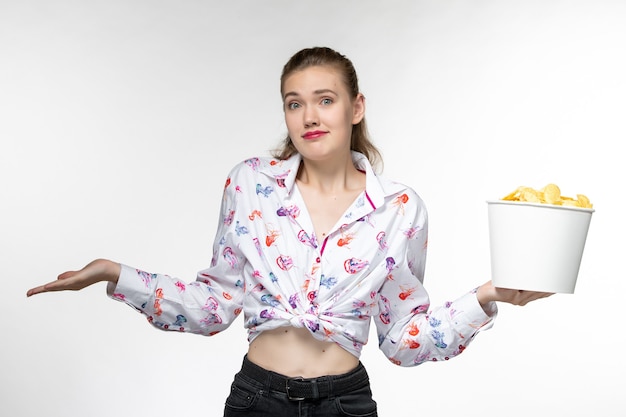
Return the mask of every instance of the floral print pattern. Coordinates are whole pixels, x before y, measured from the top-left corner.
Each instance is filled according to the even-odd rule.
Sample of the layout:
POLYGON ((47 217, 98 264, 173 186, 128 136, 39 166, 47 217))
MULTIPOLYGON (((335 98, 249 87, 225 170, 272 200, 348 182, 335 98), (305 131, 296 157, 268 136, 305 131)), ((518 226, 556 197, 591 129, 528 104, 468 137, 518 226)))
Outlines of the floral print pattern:
POLYGON ((441 307, 431 308, 428 294, 423 285, 428 237, 427 211, 423 202, 411 188, 376 175, 364 155, 353 152, 354 166, 366 173, 366 188, 347 210, 329 234, 323 238, 315 235, 311 220, 295 181, 301 158, 298 154, 282 161, 271 158, 253 158, 243 161, 232 169, 225 183, 220 218, 209 267, 199 272, 191 284, 163 274, 148 273, 123 264, 118 284, 108 286, 109 295, 132 306, 148 317, 149 322, 160 329, 214 335, 226 329, 242 313, 250 342, 262 331, 283 326, 306 327, 316 339, 335 342, 358 358, 367 341, 371 322, 375 323, 380 348, 390 361, 400 366, 413 366, 428 361, 445 360, 460 354, 479 331, 489 328, 496 313, 495 302, 487 315, 478 303, 474 290, 441 307))

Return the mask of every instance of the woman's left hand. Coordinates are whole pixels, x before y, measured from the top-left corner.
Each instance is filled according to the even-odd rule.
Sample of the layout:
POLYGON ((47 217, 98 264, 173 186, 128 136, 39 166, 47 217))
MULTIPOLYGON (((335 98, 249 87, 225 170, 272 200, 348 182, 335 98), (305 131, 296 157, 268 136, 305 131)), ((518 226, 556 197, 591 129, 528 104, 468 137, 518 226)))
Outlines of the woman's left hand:
POLYGON ((523 306, 533 301, 553 295, 553 293, 532 291, 501 288, 493 286, 492 282, 490 281, 478 287, 477 293, 477 297, 480 304, 484 307, 490 302, 495 301, 508 303, 514 305, 523 306))

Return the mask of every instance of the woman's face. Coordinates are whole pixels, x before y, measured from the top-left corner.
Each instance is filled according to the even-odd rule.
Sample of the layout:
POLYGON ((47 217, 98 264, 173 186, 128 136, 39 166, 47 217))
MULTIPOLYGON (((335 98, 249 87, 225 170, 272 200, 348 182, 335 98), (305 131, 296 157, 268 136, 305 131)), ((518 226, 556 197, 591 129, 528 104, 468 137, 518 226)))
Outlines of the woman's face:
POLYGON ((337 156, 338 152, 349 153, 351 136, 353 125, 359 123, 363 117, 365 108, 364 97, 360 94, 356 97, 351 97, 339 73, 332 66, 313 66, 293 73, 284 80, 283 89, 284 93, 283 98, 285 119, 289 135, 298 152, 305 158, 316 160, 321 160, 337 156))

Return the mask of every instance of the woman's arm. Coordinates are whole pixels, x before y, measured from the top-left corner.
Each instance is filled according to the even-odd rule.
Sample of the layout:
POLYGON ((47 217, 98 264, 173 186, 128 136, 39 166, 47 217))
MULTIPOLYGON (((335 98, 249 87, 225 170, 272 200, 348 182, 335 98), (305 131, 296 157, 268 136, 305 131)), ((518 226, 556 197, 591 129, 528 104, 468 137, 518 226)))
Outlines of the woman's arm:
POLYGON ((120 264, 106 259, 96 259, 77 271, 67 271, 59 275, 57 279, 48 283, 28 290, 26 295, 29 297, 36 294, 47 292, 70 290, 77 291, 99 282, 108 281, 108 282, 117 283, 120 274, 121 268, 120 264))

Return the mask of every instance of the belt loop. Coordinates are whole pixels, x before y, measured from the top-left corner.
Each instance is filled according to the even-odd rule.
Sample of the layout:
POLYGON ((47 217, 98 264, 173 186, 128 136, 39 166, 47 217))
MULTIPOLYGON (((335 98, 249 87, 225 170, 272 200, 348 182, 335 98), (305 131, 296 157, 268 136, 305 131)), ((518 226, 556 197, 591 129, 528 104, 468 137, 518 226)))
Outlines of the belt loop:
POLYGON ((272 386, 272 382, 273 376, 271 372, 267 371, 265 371, 266 377, 264 383, 265 396, 269 396, 272 386))
POLYGON ((333 385, 334 379, 333 377, 329 377, 327 378, 328 384, 328 397, 330 400, 334 399, 335 395, 334 389, 333 385))
POLYGON ((311 382, 312 396, 314 399, 318 399, 319 397, 319 391, 318 386, 317 379, 312 379, 311 382))

